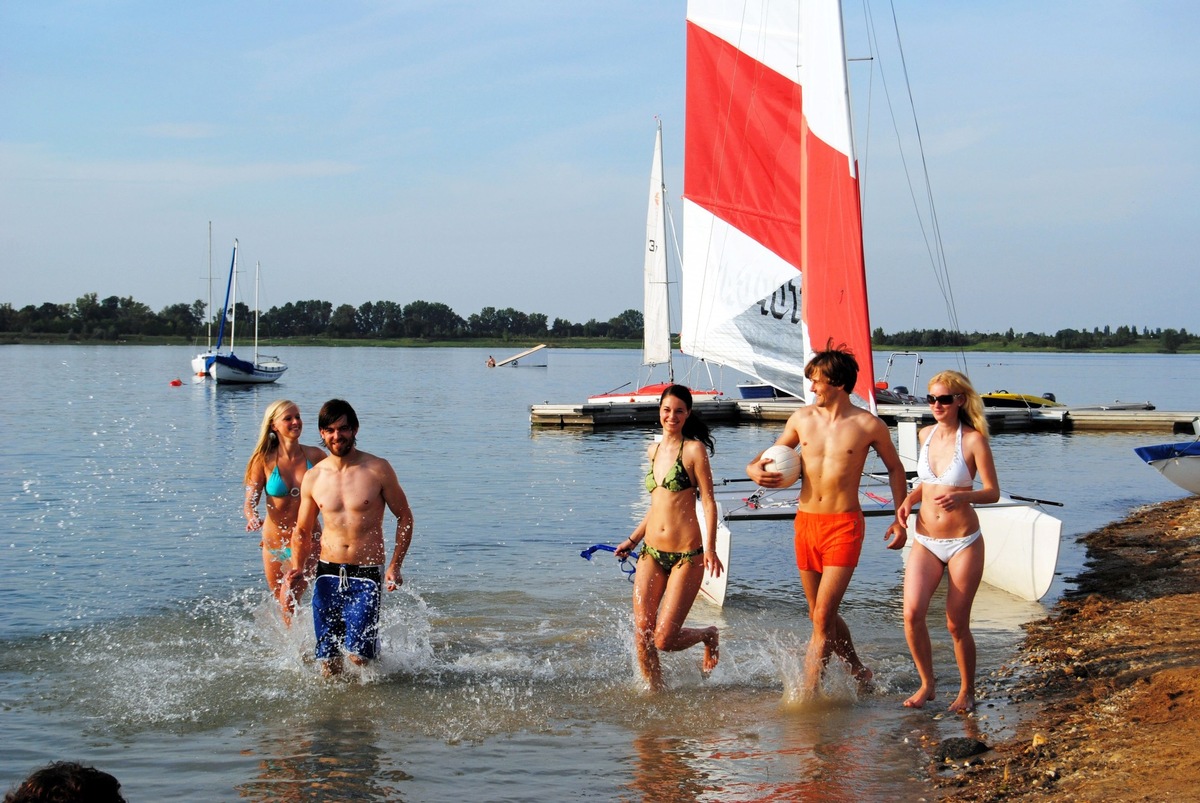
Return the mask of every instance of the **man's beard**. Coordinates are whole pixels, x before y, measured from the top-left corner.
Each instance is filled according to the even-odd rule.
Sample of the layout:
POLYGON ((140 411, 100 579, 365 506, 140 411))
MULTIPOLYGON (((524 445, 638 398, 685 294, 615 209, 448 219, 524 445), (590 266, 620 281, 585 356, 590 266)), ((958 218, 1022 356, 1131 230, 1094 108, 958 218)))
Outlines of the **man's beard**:
POLYGON ((328 451, 334 455, 340 457, 348 454, 356 447, 356 436, 352 436, 347 440, 341 441, 336 448, 323 439, 322 441, 328 451))

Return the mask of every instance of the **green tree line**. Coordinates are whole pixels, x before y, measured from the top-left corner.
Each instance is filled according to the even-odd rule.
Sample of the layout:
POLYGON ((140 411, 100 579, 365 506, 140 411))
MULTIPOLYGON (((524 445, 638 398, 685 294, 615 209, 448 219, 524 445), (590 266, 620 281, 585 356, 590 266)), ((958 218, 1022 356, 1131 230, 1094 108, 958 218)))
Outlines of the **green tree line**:
MULTIPOLYGON (((310 300, 287 303, 262 312, 259 320, 260 338, 322 337, 345 339, 405 339, 446 340, 480 338, 578 337, 641 340, 644 316, 632 308, 606 321, 590 320, 581 324, 557 317, 551 322, 545 314, 487 307, 465 318, 443 303, 416 301, 403 305, 392 301, 367 302, 357 307, 347 304, 335 307, 328 301, 310 300)), ((131 297, 98 298, 97 293, 88 293, 69 304, 46 303, 16 308, 9 303, 0 304, 0 332, 15 334, 53 334, 79 340, 110 341, 132 336, 173 336, 196 338, 203 336, 209 323, 216 329, 220 324, 219 312, 206 322, 204 301, 172 304, 157 312, 131 297)), ((236 302, 236 316, 244 325, 252 319, 252 312, 244 303, 236 302)))
POLYGON ((1187 346, 1195 347, 1200 344, 1200 338, 1184 329, 1141 327, 1124 325, 1114 328, 1108 325, 1090 330, 1060 329, 1052 335, 1032 332, 1018 333, 1011 328, 1003 333, 964 333, 947 329, 909 330, 887 335, 881 328, 876 328, 872 334, 873 346, 910 349, 1013 349, 1079 351, 1110 349, 1126 349, 1140 344, 1153 346, 1156 351, 1175 353, 1187 346))
MULTIPOLYGON (((270 308, 260 315, 260 336, 268 338, 406 339, 429 340, 539 338, 596 338, 618 340, 641 340, 644 315, 631 308, 606 321, 590 320, 584 323, 506 308, 487 307, 464 318, 444 303, 417 301, 402 305, 389 300, 334 306, 329 301, 307 300, 270 308)), ((201 338, 210 322, 215 330, 221 324, 218 316, 206 322, 204 301, 170 304, 157 312, 131 297, 112 296, 102 299, 90 292, 67 304, 46 303, 16 308, 8 303, 0 303, 0 332, 16 335, 59 335, 71 340, 113 341, 131 336, 201 338)), ((1018 349, 1078 351, 1140 347, 1169 353, 1200 347, 1200 338, 1183 329, 1125 326, 1060 330, 1051 335, 1031 332, 966 333, 944 329, 910 330, 889 334, 877 327, 871 337, 876 348, 919 349, 1018 349)), ((244 322, 252 321, 250 308, 238 301, 237 318, 244 322)))

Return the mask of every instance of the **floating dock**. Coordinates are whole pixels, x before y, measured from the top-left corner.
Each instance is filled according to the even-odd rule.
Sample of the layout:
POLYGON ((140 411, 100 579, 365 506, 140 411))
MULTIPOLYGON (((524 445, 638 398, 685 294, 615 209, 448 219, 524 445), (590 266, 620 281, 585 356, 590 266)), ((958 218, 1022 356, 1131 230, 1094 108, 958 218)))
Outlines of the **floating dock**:
MULTIPOLYGON (((659 405, 657 401, 643 403, 619 402, 564 404, 535 404, 530 407, 530 423, 535 427, 574 428, 594 428, 651 425, 659 424, 659 405)), ((706 423, 740 421, 739 402, 735 399, 698 397, 693 400, 693 409, 699 411, 706 423)))
MULTIPOLYGON (((1041 408, 984 408, 991 431, 997 432, 1046 431, 1058 432, 1096 430, 1121 431, 1156 431, 1177 434, 1192 434, 1192 421, 1200 416, 1200 412, 1158 410, 1121 403, 1110 405, 1064 406, 1041 408)), ((803 403, 799 400, 740 400, 738 404, 739 421, 784 421, 803 403)), ((892 427, 901 419, 932 423, 934 419, 926 405, 878 405, 877 414, 892 427)))
MULTIPOLYGON (((1192 434, 1192 422, 1200 416, 1200 412, 1134 409, 1134 405, 1115 403, 1111 405, 1063 406, 1048 408, 987 408, 985 412, 991 429, 996 432, 1047 431, 1056 432, 1097 430, 1118 431, 1153 431, 1174 434, 1192 434)), ((658 423, 658 403, 605 403, 551 404, 533 404, 530 409, 530 426, 539 427, 591 429, 596 428, 653 425, 658 423)), ((718 399, 695 400, 695 406, 709 423, 783 422, 804 402, 798 399, 718 399)), ((878 405, 878 415, 892 427, 901 419, 932 424, 933 418, 927 405, 878 405)))

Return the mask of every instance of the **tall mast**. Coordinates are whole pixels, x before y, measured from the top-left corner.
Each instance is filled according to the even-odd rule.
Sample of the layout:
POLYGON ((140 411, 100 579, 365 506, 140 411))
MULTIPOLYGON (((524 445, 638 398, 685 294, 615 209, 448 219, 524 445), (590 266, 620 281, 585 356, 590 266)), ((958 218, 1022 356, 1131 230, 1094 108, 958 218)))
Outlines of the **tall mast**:
POLYGON ((254 352, 254 363, 257 368, 258 362, 258 349, 259 327, 259 284, 260 262, 256 262, 255 283, 255 319, 254 352))
MULTIPOLYGON (((237 256, 238 242, 236 238, 234 242, 230 269, 222 312, 222 318, 219 326, 217 342, 217 350, 219 351, 224 342, 224 335, 226 322, 230 308, 230 298, 233 287, 237 256)), ((232 350, 232 329, 231 327, 230 350, 232 350)))
POLYGON ((229 345, 231 356, 233 352, 235 341, 236 315, 237 265, 237 249, 238 243, 236 239, 235 240, 233 263, 231 271, 230 314, 230 336, 229 345))
POLYGON ((207 351, 212 352, 212 337, 211 339, 212 319, 211 313, 212 307, 212 283, 213 279, 212 268, 212 226, 210 220, 208 228, 208 297, 206 309, 206 345, 207 351))

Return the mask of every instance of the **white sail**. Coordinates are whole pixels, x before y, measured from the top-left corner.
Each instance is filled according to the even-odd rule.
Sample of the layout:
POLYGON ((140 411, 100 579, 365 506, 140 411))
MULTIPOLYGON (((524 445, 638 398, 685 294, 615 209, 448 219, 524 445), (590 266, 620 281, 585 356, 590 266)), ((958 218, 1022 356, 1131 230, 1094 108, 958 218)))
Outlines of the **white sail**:
POLYGON ((660 120, 656 137, 649 189, 644 266, 644 345, 643 364, 649 366, 671 362, 671 344, 665 215, 665 187, 663 179, 662 148, 662 128, 660 120))

